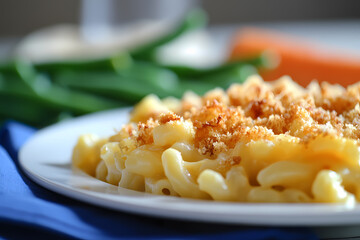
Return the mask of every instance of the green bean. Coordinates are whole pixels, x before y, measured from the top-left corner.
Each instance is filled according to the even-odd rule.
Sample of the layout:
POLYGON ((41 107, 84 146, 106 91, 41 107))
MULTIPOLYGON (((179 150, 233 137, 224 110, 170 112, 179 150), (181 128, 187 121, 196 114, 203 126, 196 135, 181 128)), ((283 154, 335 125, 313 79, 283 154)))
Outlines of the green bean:
POLYGON ((106 71, 106 70, 111 71, 121 71, 128 68, 132 65, 133 61, 130 55, 126 52, 122 52, 115 55, 109 57, 97 59, 89 60, 80 60, 52 62, 37 64, 36 63, 35 67, 38 71, 45 72, 50 72, 67 70, 86 71, 97 71, 101 70, 106 71))
POLYGON ((136 59, 147 60, 153 60, 155 51, 160 47, 172 41, 185 33, 194 29, 200 28, 206 25, 207 19, 205 12, 199 9, 194 9, 187 14, 182 22, 178 26, 168 33, 162 36, 139 47, 138 47, 130 52, 132 56, 136 59))
POLYGON ((157 88, 161 91, 172 91, 176 87, 178 82, 178 78, 176 74, 169 70, 155 65, 151 63, 145 62, 140 62, 138 61, 129 68, 118 73, 119 76, 125 79, 140 81, 140 84, 145 83, 153 86, 157 88))
POLYGON ((35 94, 29 90, 28 86, 24 83, 17 77, 13 75, 8 75, 4 76, 0 74, 0 116, 3 116, 4 119, 12 119, 20 121, 34 126, 41 127, 61 120, 70 117, 72 113, 59 112, 57 108, 52 107, 49 103, 35 94))
POLYGON ((189 80, 182 80, 179 84, 177 89, 170 94, 168 95, 172 95, 178 98, 181 98, 186 91, 192 91, 200 95, 202 95, 211 90, 217 87, 220 87, 217 85, 212 83, 195 81, 189 80))
POLYGON ((53 123, 57 120, 58 113, 55 111, 47 109, 33 102, 26 99, 15 96, 7 95, 2 95, 0 92, 0 116, 3 116, 4 119, 11 119, 24 122, 25 123, 30 124, 34 126, 42 126, 53 123))
POLYGON ((251 65, 240 65, 236 67, 238 68, 233 68, 226 71, 219 72, 214 74, 210 76, 205 76, 201 78, 191 79, 182 79, 179 83, 177 90, 171 93, 177 97, 181 97, 185 91, 190 90, 200 95, 202 95, 211 90, 218 87, 226 89, 233 83, 241 83, 245 81, 247 77, 256 73, 257 73, 257 69, 251 65))
POLYGON ((30 90, 28 94, 33 94, 31 95, 50 106, 62 110, 67 110, 72 112, 75 114, 83 114, 102 110, 124 106, 124 103, 106 98, 64 88, 56 84, 54 84, 44 75, 37 74, 34 70, 31 65, 23 64, 18 63, 17 68, 20 82, 24 83, 24 88, 28 87, 30 90))
POLYGON ((198 68, 187 66, 176 65, 162 66, 164 67, 170 70, 171 70, 181 77, 186 78, 193 78, 194 80, 199 79, 206 80, 206 77, 212 76, 214 74, 223 73, 221 72, 231 71, 240 67, 244 65, 252 65, 258 67, 262 67, 267 66, 269 59, 264 55, 262 55, 257 57, 249 59, 236 61, 223 64, 218 66, 207 68, 198 68))
POLYGON ((14 73, 15 71, 15 61, 10 61, 8 62, 4 62, 0 63, 0 73, 6 74, 10 73, 14 73))
POLYGON ((162 97, 168 96, 168 92, 158 87, 153 85, 146 81, 142 81, 137 79, 132 79, 126 78, 117 74, 106 72, 97 72, 93 73, 81 72, 71 72, 67 71, 58 74, 54 79, 55 82, 63 86, 103 95, 128 102, 133 103, 138 101, 145 96, 151 93, 154 93, 162 97))
POLYGON ((42 63, 32 64, 28 62, 20 60, 16 60, 9 62, 0 64, 0 73, 8 74, 17 72, 17 68, 22 65, 33 65, 33 71, 37 71, 45 73, 53 73, 57 71, 69 70, 80 71, 117 71, 121 71, 125 69, 130 68, 133 63, 131 56, 126 52, 122 52, 108 57, 89 60, 70 60, 58 61, 42 63))
POLYGON ((77 114, 84 114, 119 107, 128 105, 119 101, 114 101, 106 98, 76 91, 69 89, 67 89, 54 85, 53 86, 43 91, 39 94, 41 98, 50 102, 65 110, 69 110, 77 114))
POLYGON ((194 79, 193 81, 201 81, 215 84, 223 88, 227 88, 233 83, 243 83, 248 77, 252 75, 257 74, 257 68, 252 65, 248 64, 243 64, 245 65, 239 65, 233 68, 226 70, 227 71, 218 72, 208 76, 208 75, 194 79))
POLYGON ((21 98, 26 99, 26 100, 36 102, 38 105, 43 107, 47 105, 34 93, 30 87, 19 79, 19 77, 13 74, 9 74, 5 75, 4 74, 0 74, 0 94, 5 95, 7 95, 21 98))

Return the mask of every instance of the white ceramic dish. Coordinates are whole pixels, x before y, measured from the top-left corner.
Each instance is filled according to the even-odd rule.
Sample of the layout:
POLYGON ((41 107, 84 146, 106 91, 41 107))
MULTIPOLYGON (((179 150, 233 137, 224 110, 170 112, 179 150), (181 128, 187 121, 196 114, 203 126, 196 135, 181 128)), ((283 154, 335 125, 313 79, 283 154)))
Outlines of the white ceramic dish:
POLYGON ((127 121, 129 109, 122 109, 93 114, 60 123, 46 128, 38 132, 24 145, 19 154, 20 164, 28 176, 37 183, 55 192, 92 204, 116 210, 161 217, 213 222, 242 224, 263 225, 302 226, 321 226, 355 224, 360 224, 360 205, 351 210, 341 205, 319 204, 251 204, 220 202, 187 199, 174 197, 153 195, 121 188, 105 183, 89 176, 80 171, 72 171, 70 162, 72 149, 76 142, 79 135, 86 133, 95 133, 105 137, 114 133, 114 129, 118 129, 127 121))

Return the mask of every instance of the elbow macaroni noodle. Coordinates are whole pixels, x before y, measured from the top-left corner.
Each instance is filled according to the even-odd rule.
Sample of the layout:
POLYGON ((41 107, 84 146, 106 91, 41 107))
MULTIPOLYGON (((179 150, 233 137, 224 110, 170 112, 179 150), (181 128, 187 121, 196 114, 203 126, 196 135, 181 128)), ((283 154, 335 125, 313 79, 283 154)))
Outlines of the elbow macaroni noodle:
POLYGON ((124 188, 156 194, 201 199, 211 199, 221 201, 288 203, 339 203, 353 206, 360 198, 360 154, 359 147, 360 125, 353 124, 360 118, 360 108, 356 101, 360 91, 357 85, 344 89, 325 84, 320 86, 314 83, 305 89, 286 78, 270 83, 264 83, 259 77, 253 76, 242 85, 232 85, 227 92, 217 89, 208 93, 202 98, 192 93, 185 94, 182 100, 161 100, 152 95, 145 98, 135 107, 131 115, 131 121, 114 135, 107 139, 102 139, 90 134, 81 136, 73 152, 72 162, 74 166, 101 180, 124 188), (350 99, 356 103, 349 103, 350 99))

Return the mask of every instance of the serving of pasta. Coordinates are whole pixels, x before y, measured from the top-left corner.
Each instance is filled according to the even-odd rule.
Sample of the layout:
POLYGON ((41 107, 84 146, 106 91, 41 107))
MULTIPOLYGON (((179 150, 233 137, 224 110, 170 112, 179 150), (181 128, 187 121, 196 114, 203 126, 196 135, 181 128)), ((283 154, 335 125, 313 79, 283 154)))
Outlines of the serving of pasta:
POLYGON ((120 187, 155 194, 222 201, 288 203, 340 203, 353 207, 360 198, 360 84, 350 86, 345 89, 337 85, 312 83, 306 88, 301 87, 287 77, 271 82, 265 82, 258 76, 252 76, 244 84, 235 84, 225 91, 221 89, 214 89, 201 97, 191 92, 187 92, 182 99, 168 98, 161 100, 153 95, 148 96, 132 109, 129 123, 108 138, 101 138, 92 134, 85 134, 81 136, 73 150, 72 161, 73 166, 98 179, 120 187))

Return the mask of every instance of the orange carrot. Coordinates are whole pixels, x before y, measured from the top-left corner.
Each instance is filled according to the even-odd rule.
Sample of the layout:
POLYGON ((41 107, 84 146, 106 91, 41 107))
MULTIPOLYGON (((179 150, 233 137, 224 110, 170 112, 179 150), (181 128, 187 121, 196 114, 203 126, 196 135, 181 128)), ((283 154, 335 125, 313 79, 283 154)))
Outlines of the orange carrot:
POLYGON ((314 44, 310 44, 273 31, 255 28, 245 28, 236 34, 231 48, 230 61, 245 58, 259 54, 266 50, 273 52, 279 57, 279 64, 274 70, 268 70, 264 69, 260 71, 261 76, 266 80, 274 80, 284 75, 288 75, 301 85, 306 87, 312 80, 325 81, 333 84, 337 83, 341 85, 346 86, 360 81, 360 58, 342 53, 335 52, 331 50, 327 50, 314 44))

